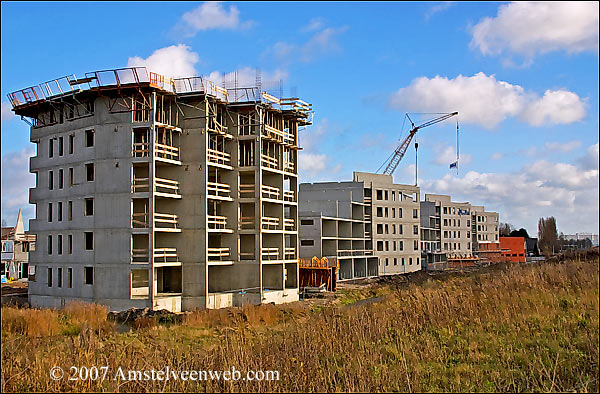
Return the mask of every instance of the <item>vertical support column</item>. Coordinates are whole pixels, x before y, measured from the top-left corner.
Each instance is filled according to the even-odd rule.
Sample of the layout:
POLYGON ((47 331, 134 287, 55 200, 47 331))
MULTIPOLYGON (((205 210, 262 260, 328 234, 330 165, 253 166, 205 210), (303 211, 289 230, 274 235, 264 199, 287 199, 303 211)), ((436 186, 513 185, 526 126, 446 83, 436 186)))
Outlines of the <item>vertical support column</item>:
POLYGON ((149 236, 149 295, 150 308, 154 309, 154 302, 156 291, 154 265, 154 248, 155 240, 154 223, 155 201, 155 197, 154 193, 155 189, 155 156, 154 152, 155 148, 155 122, 156 100, 156 93, 154 90, 152 99, 151 120, 150 134, 148 143, 150 159, 149 174, 149 191, 150 195, 149 202, 149 223, 150 227, 149 236))
POLYGON ((260 298, 260 302, 261 304, 264 296, 263 277, 263 269, 262 248, 263 244, 262 239, 262 196, 261 189, 263 181, 262 174, 262 133, 264 126, 264 118, 263 110, 265 109, 259 107, 257 110, 257 115, 259 123, 258 130, 256 156, 255 156, 257 172, 255 175, 255 194, 257 201, 255 211, 255 215, 257 222, 257 234, 256 238, 257 246, 257 257, 259 276, 260 298))

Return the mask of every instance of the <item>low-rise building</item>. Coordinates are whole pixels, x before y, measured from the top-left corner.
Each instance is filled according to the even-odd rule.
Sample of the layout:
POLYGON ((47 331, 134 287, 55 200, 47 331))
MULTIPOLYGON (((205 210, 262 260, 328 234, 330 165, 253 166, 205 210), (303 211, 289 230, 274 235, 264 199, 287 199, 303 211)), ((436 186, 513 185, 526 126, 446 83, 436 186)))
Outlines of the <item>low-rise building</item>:
POLYGON ((505 261, 517 263, 526 263, 526 258, 525 254, 526 246, 525 237, 500 237, 500 248, 504 250, 502 252, 505 261))
POLYGON ((30 234, 24 230, 22 215, 20 208, 19 210, 17 220, 15 227, 8 227, 2 228, 2 235, 1 270, 0 274, 12 279, 28 279, 29 252, 35 250, 35 235, 30 234))

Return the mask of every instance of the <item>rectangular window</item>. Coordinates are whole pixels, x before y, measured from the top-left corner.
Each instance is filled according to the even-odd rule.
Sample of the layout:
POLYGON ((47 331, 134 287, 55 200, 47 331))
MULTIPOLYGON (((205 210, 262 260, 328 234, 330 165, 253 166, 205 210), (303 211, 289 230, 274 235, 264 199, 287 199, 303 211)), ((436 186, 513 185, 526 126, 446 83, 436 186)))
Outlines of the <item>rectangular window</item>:
POLYGON ((86 147, 93 147, 94 145, 94 130, 86 130, 85 133, 86 147))
POLYGON ((402 208, 398 208, 398 218, 402 218, 403 214, 402 216, 403 211, 402 213, 402 208))
POLYGON ((93 285, 94 281, 94 271, 93 267, 84 267, 84 284, 89 285, 93 285))
POLYGON ((402 261, 402 266, 406 265, 405 264, 405 259, 403 256, 402 261))
POLYGON ((414 240, 413 248, 415 251, 418 250, 418 241, 416 240, 414 240))
POLYGON ((392 218, 395 218, 395 208, 392 208, 392 218))
POLYGON ((68 237, 68 254, 72 254, 73 250, 73 246, 72 239, 73 239, 72 234, 69 234, 68 237))
POLYGON ((301 220, 301 225, 314 225, 314 220, 310 219, 311 220, 301 220))
POLYGON ((413 233, 414 235, 418 235, 419 231, 418 229, 418 225, 414 225, 413 228, 413 233))
POLYGON ((377 241, 377 251, 383 251, 383 241, 377 241))
POLYGON ((383 208, 381 207, 377 207, 377 217, 383 217, 383 208))
POLYGON ((69 136, 69 154, 73 154, 74 152, 74 135, 72 134, 70 135, 69 136))
POLYGON ((399 242, 399 250, 402 251, 403 251, 403 242, 401 239, 399 242))
POLYGON ((301 240, 301 246, 314 246, 314 240, 310 239, 312 240, 301 240))
POLYGON ((52 222, 53 218, 53 210, 52 203, 48 203, 48 222, 52 222))
POLYGON ((93 250, 93 232, 84 232, 85 250, 93 250))
POLYGON ((385 251, 389 251, 389 241, 385 241, 385 251))
POLYGON ((85 165, 86 169, 86 180, 89 182, 94 181, 94 163, 90 163, 85 165))
POLYGON ((383 198, 383 194, 382 190, 376 190, 376 199, 378 200, 382 200, 383 198))
POLYGON ((53 138, 50 138, 49 141, 49 156, 47 157, 52 158, 53 156, 54 149, 53 140, 54 142, 53 138))
POLYGON ((63 156, 64 152, 64 139, 63 137, 59 137, 58 142, 58 152, 59 156, 63 156))
POLYGON ((49 174, 49 181, 48 186, 49 184, 49 190, 53 190, 53 180, 54 180, 53 176, 53 172, 51 169, 48 174, 49 174))
POLYGON ((410 257, 409 260, 409 265, 412 265, 412 257, 410 257))
POLYGON ((72 187, 74 184, 74 170, 73 168, 69 168, 69 187, 72 187))
POLYGON ((87 216, 92 216, 94 213, 94 199, 92 198, 85 198, 84 201, 84 207, 85 205, 84 211, 84 215, 87 216))
POLYGON ((72 288, 72 268, 67 268, 67 284, 68 288, 72 288))
POLYGON ((448 207, 443 207, 443 213, 446 214, 448 213, 447 208, 448 207))
POLYGON ((403 226, 404 225, 400 224, 398 226, 399 231, 398 229, 398 234, 401 234, 399 235, 403 234, 403 226))
POLYGON ((63 189, 64 183, 64 173, 63 169, 59 169, 58 176, 58 185, 59 189, 63 189))
POLYGON ((395 201, 395 197, 396 195, 395 191, 392 191, 392 201, 395 201))
POLYGON ((394 266, 397 266, 397 258, 394 258, 394 266))
POLYGON ((385 190, 385 194, 384 192, 385 196, 385 200, 388 201, 389 193, 388 195, 388 190, 385 190))
POLYGON ((414 219, 418 218, 418 209, 413 209, 413 218, 416 218, 414 219))
POLYGON ((57 214, 58 218, 58 221, 62 221, 63 208, 63 204, 62 202, 58 202, 58 210, 57 214))
POLYGON ((392 224, 392 234, 396 234, 396 225, 394 224, 392 224))
POLYGON ((388 216, 389 212, 388 207, 385 207, 385 218, 388 218, 389 214, 388 216))
POLYGON ((47 247, 48 253, 50 256, 52 253, 52 235, 48 235, 47 243, 47 247))
POLYGON ((60 266, 57 270, 57 276, 58 274, 57 281, 57 287, 62 288, 62 269, 60 266))
POLYGON ((52 268, 48 268, 47 271, 47 281, 48 287, 52 287, 52 268))
POLYGON ((57 253, 60 255, 62 255, 63 243, 63 239, 62 235, 59 234, 57 237, 57 253))
POLYGON ((71 221, 72 221, 73 203, 72 201, 68 201, 68 220, 71 221))

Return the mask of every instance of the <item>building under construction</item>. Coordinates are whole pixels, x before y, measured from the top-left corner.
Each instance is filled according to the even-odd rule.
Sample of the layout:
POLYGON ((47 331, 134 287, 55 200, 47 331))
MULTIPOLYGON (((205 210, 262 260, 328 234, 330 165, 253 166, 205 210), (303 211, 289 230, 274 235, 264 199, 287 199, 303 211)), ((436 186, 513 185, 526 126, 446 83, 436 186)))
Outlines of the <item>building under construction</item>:
POLYGON ((298 133, 313 121, 311 105, 299 99, 278 97, 260 86, 239 87, 236 78, 218 85, 202 77, 169 79, 138 67, 87 73, 83 79, 71 75, 9 94, 14 112, 31 124, 31 141, 37 145, 36 156, 31 158, 30 171, 36 175, 36 186, 30 190, 30 202, 36 206, 36 218, 30 221, 30 230, 39 241, 29 260, 34 279, 29 286, 30 303, 37 307, 59 307, 74 299, 105 304, 112 310, 147 307, 175 311, 223 307, 248 303, 280 303, 298 300, 298 210, 297 193, 298 133))

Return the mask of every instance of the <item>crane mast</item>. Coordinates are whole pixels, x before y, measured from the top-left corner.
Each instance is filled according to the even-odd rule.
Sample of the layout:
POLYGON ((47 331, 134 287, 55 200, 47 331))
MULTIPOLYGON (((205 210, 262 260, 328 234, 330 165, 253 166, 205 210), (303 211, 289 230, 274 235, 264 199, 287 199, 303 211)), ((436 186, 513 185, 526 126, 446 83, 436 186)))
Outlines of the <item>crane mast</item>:
POLYGON ((412 139, 419 129, 438 123, 458 114, 458 112, 454 112, 452 113, 448 113, 436 118, 430 120, 416 127, 410 118, 407 113, 406 115, 411 122, 412 127, 408 135, 396 149, 392 157, 385 168, 382 174, 392 175, 401 160, 406 152, 409 146, 412 139))

